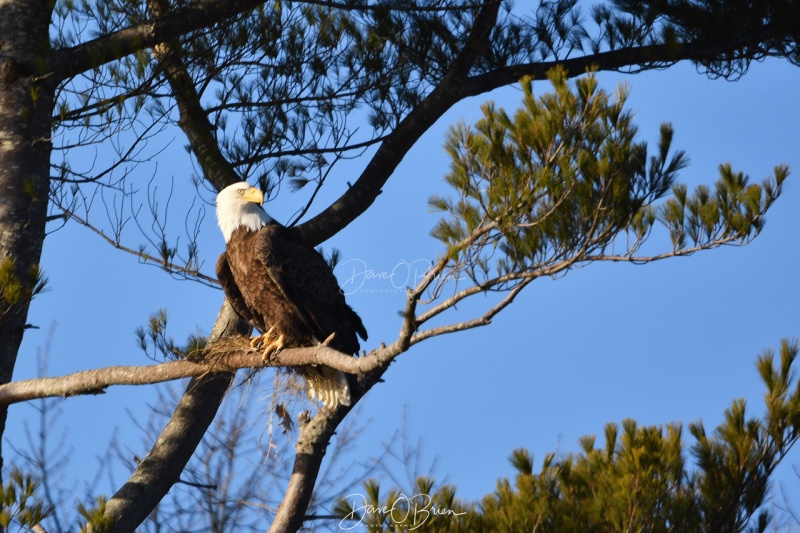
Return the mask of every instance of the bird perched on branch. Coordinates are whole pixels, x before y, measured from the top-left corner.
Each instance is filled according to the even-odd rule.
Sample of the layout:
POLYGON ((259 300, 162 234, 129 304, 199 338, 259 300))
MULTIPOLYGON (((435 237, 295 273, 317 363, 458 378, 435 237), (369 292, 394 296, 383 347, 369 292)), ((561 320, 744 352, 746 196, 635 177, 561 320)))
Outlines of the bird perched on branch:
MULTIPOLYGON (((349 355, 357 354, 360 347, 358 337, 367 340, 367 333, 360 318, 346 302, 330 266, 314 248, 305 243, 294 229, 285 227, 273 220, 262 208, 264 197, 262 191, 243 182, 227 186, 218 195, 216 201, 216 216, 226 243, 226 251, 221 254, 216 266, 217 276, 234 310, 262 334, 251 341, 251 346, 262 344, 264 360, 284 348, 313 346, 322 343, 349 355)), ((327 406, 350 405, 350 389, 346 375, 340 371, 322 366, 312 366, 298 371, 305 377, 307 392, 312 399, 317 398, 327 406)))

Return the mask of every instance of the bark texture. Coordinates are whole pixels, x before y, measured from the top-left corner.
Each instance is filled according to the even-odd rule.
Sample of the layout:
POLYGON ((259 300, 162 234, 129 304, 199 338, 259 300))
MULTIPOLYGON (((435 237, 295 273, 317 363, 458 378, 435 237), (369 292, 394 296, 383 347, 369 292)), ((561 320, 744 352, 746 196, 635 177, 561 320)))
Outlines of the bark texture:
MULTIPOLYGON (((10 274, 0 291, 0 385, 11 380, 23 334, 26 328, 30 298, 28 294, 33 288, 43 246, 49 187, 50 131, 54 92, 52 84, 47 75, 51 58, 49 39, 50 8, 38 0, 8 0, 0 3, 0 263, 10 267, 10 274), (11 293, 12 282, 22 288, 22 296, 16 299, 11 293)), ((0 435, 5 430, 7 407, 0 407, 0 435)), ((0 449, 0 470, 2 470, 2 454, 0 449)))

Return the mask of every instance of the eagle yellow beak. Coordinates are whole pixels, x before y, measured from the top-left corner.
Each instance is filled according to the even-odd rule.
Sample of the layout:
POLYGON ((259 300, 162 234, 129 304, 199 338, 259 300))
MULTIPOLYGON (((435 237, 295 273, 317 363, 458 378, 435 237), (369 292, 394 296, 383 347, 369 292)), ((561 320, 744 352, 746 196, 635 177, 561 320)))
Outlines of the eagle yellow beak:
POLYGON ((264 201, 264 196, 261 190, 257 188, 253 187, 244 192, 241 197, 242 200, 255 203, 262 205, 264 201))

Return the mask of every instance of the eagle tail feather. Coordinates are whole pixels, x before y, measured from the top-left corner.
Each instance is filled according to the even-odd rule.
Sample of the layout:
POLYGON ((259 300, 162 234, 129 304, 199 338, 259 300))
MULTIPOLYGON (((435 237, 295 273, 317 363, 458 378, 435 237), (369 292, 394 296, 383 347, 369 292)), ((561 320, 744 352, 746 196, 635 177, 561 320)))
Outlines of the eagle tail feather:
POLYGON ((351 405, 350 388, 347 378, 344 373, 338 370, 327 367, 317 367, 312 370, 308 371, 305 377, 306 381, 306 390, 308 397, 312 400, 318 400, 328 407, 335 408, 339 405, 343 405, 347 406, 351 405))

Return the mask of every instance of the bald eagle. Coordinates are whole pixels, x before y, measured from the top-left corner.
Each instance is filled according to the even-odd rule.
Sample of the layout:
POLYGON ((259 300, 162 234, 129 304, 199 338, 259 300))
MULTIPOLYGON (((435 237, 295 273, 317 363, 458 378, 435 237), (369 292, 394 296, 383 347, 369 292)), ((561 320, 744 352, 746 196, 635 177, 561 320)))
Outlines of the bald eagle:
MULTIPOLYGON (((243 182, 227 186, 218 195, 216 201, 216 216, 227 246, 216 265, 217 276, 234 311, 263 334, 251 340, 251 346, 263 345, 265 359, 285 347, 306 347, 329 341, 329 346, 349 355, 356 354, 360 348, 358 338, 367 339, 367 333, 360 318, 346 302, 330 266, 314 248, 306 244, 292 228, 286 228, 271 218, 262 207, 264 199, 262 191, 243 182)), ((328 406, 350 405, 350 392, 347 378, 342 372, 326 367, 309 367, 301 371, 305 378, 308 397, 316 397, 328 406)))

